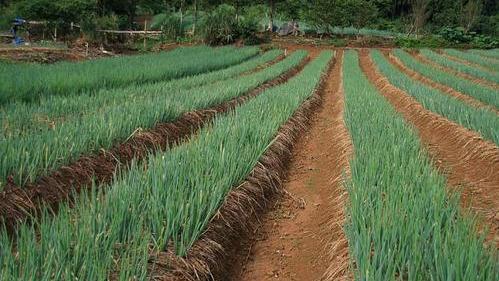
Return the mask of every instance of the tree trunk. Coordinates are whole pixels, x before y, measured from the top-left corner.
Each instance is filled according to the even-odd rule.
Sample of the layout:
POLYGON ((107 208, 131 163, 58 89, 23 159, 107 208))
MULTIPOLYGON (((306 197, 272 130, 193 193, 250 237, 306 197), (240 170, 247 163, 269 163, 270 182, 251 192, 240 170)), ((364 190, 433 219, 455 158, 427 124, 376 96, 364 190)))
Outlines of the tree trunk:
POLYGON ((128 7, 127 11, 128 21, 129 28, 133 28, 134 21, 136 13, 136 4, 135 0, 129 0, 128 3, 128 7))
POLYGON ((196 28, 198 16, 198 7, 197 0, 194 0, 194 13, 193 30, 193 35, 197 34, 196 33, 196 28))
POLYGON ((183 25, 183 10, 184 0, 181 0, 180 3, 180 24, 183 25))
POLYGON ((273 32, 274 21, 274 17, 275 7, 274 0, 268 0, 269 8, 269 23, 268 30, 271 32, 273 32))

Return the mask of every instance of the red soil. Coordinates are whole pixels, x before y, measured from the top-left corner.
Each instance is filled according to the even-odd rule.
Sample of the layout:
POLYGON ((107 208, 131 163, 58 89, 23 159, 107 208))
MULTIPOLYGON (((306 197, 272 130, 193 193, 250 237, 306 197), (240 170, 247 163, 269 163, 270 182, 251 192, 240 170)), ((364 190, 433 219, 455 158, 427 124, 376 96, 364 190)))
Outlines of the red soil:
POLYGON ((283 186, 287 195, 278 202, 274 210, 262 218, 262 224, 254 235, 253 241, 244 253, 241 266, 231 280, 351 280, 349 271, 348 244, 343 232, 344 212, 344 205, 347 196, 342 184, 342 173, 348 170, 348 159, 351 149, 351 144, 343 119, 343 95, 341 81, 342 50, 337 55, 334 67, 331 71, 325 85, 322 107, 313 119, 310 131, 297 145, 294 151, 288 179, 283 186))

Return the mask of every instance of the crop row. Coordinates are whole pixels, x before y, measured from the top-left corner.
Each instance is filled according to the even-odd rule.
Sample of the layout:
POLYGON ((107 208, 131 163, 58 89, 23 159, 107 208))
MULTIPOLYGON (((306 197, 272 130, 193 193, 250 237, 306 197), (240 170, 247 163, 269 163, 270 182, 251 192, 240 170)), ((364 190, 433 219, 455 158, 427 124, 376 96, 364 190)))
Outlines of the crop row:
POLYGON ((346 113, 345 121, 350 132, 355 150, 354 159, 350 162, 351 176, 347 183, 349 198, 348 210, 349 219, 346 226, 355 280, 496 280, 499 268, 494 254, 484 248, 483 237, 478 237, 476 233, 477 226, 474 220, 466 216, 460 211, 459 198, 456 194, 449 196, 446 191, 446 181, 432 165, 417 135, 368 81, 358 66, 358 58, 355 52, 347 51, 343 71, 346 113))
POLYGON ((447 95, 431 87, 427 86, 420 82, 414 80, 402 73, 397 69, 384 57, 380 51, 372 50, 371 56, 378 68, 389 81, 395 86, 401 89, 413 97, 427 109, 443 116, 469 129, 480 133, 484 138, 493 142, 499 146, 499 133, 496 128, 499 128, 499 117, 493 112, 489 110, 480 108, 475 108, 453 97, 447 95))
POLYGON ((393 53, 398 58, 408 67, 435 81, 451 87, 480 101, 486 104, 494 106, 497 110, 499 107, 499 96, 494 90, 477 84, 465 79, 460 78, 444 71, 439 70, 420 62, 403 50, 397 49, 393 53))
POLYGON ((463 60, 476 64, 495 71, 499 71, 499 62, 495 62, 484 57, 473 53, 460 51, 458 50, 451 49, 447 49, 443 51, 449 55, 460 59, 463 60))
POLYGON ((175 120, 184 113, 195 110, 208 108, 242 95, 247 92, 297 66, 306 57, 306 52, 300 51, 291 54, 288 58, 261 71, 242 77, 236 77, 198 87, 166 92, 160 88, 148 87, 148 92, 142 91, 141 95, 131 98, 126 98, 123 103, 112 104, 97 111, 63 123, 53 129, 26 136, 16 136, 6 139, 0 149, 0 178, 4 179, 11 174, 15 173, 15 180, 20 184, 33 180, 38 176, 57 167, 77 158, 82 154, 86 154, 101 148, 107 149, 117 142, 127 138, 138 128, 148 128, 159 122, 167 122, 175 120))
POLYGON ((44 65, 22 64, 0 65, 0 105, 16 100, 27 101, 37 100, 41 97, 49 95, 66 95, 96 90, 102 88, 122 87, 126 85, 173 79, 219 69, 244 61, 258 54, 258 48, 243 48, 239 49, 232 47, 217 48, 201 47, 191 47, 187 48, 178 48, 172 51, 163 53, 105 59, 78 63, 63 62, 48 66, 44 65))
POLYGON ((471 53, 477 54, 482 56, 499 60, 499 52, 497 49, 494 49, 490 50, 470 50, 471 53))
POLYGON ((273 50, 244 62, 221 70, 211 72, 163 82, 152 83, 143 85, 135 85, 120 89, 103 89, 96 92, 89 92, 74 96, 63 96, 51 95, 40 99, 38 103, 13 103, 6 107, 0 111, 0 125, 2 129, 0 133, 0 138, 9 138, 15 136, 27 136, 32 133, 49 130, 53 127, 59 126, 62 123, 97 111, 101 111, 110 106, 116 106, 124 103, 128 100, 141 97, 147 98, 152 93, 168 93, 172 94, 181 90, 185 90, 230 78, 242 74, 274 59, 283 52, 277 50, 273 50))
POLYGON ((427 49, 423 49, 419 52, 429 59, 443 66, 448 67, 457 71, 465 73, 473 76, 491 81, 499 84, 499 73, 494 73, 487 71, 482 70, 478 68, 470 66, 466 64, 454 61, 451 60, 431 50, 427 49))
POLYGON ((173 247, 178 255, 184 255, 199 237, 231 189, 235 188, 245 179, 274 139, 278 130, 305 100, 313 94, 332 56, 332 52, 324 52, 287 83, 268 90, 232 112, 216 119, 211 127, 203 129, 196 138, 185 144, 163 153, 152 155, 144 165, 133 165, 129 173, 119 177, 104 195, 94 192, 87 196, 80 196, 74 208, 62 207, 58 216, 52 218, 44 217, 37 226, 38 234, 30 225, 22 225, 17 232, 16 250, 12 250, 12 243, 5 232, 0 232, 0 260, 1 268, 0 275, 12 280, 106 280, 112 275, 121 280, 146 280, 150 251, 160 251, 173 247))

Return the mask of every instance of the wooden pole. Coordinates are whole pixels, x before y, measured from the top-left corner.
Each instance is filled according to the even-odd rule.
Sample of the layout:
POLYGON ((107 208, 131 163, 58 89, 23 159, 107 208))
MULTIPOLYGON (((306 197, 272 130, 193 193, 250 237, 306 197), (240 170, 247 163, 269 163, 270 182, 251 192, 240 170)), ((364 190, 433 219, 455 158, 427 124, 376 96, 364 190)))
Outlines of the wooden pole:
POLYGON ((145 20, 144 27, 144 39, 143 44, 144 50, 146 49, 147 41, 146 43, 147 37, 147 20, 145 20))

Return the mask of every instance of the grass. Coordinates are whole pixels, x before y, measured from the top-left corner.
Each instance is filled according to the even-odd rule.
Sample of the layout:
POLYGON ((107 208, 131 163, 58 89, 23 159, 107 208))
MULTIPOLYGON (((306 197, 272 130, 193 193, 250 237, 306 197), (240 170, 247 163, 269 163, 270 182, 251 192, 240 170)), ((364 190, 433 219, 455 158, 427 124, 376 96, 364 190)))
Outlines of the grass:
POLYGON ((431 87, 425 85, 420 82, 414 80, 402 73, 385 58, 381 52, 377 50, 372 50, 371 56, 381 73, 395 86, 401 89, 414 98, 425 108, 442 116, 482 135, 482 137, 493 142, 499 146, 499 117, 493 112, 486 109, 475 108, 462 101, 447 95, 431 87))
POLYGON ((0 65, 0 105, 17 100, 28 102, 35 101, 45 96, 52 95, 73 95, 79 93, 97 90, 103 88, 110 88, 121 87, 129 85, 168 80, 215 70, 239 63, 258 54, 259 50, 253 47, 238 49, 233 47, 213 48, 203 46, 199 47, 178 48, 173 51, 151 54, 103 59, 78 63, 62 62, 51 65, 23 64, 11 65, 7 67, 0 65))
POLYGON ((0 233, 1 248, 0 259, 0 275, 11 280, 34 280, 29 276, 36 276, 36 280, 107 280, 112 275, 119 276, 119 280, 146 279, 150 251, 161 251, 168 247, 173 247, 178 255, 184 255, 200 236, 229 191, 236 187, 246 178, 275 137, 278 130, 305 100, 313 94, 332 56, 332 52, 324 52, 287 83, 270 89, 229 114, 216 118, 211 127, 203 129, 196 138, 167 152, 152 155, 144 165, 133 165, 129 173, 118 178, 105 195, 95 192, 87 196, 81 196, 73 209, 63 207, 53 220, 46 217, 36 227, 39 231, 38 239, 34 238, 35 228, 25 224, 18 230, 16 243, 17 251, 12 251, 12 243, 4 231, 0 233))
POLYGON ((400 49, 397 49, 392 53, 403 62, 406 66, 415 71, 418 72, 434 81, 441 83, 455 89, 476 99, 486 104, 494 106, 497 109, 499 109, 499 96, 495 90, 477 84, 465 79, 463 79, 452 74, 437 69, 429 65, 420 62, 404 51, 400 49))
POLYGON ((491 81, 499 84, 499 74, 481 70, 481 69, 474 67, 470 66, 466 64, 450 60, 448 58, 428 49, 423 49, 419 52, 429 59, 443 66, 450 68, 459 72, 465 73, 473 76, 491 81))
POLYGON ((444 280, 497 280, 499 270, 496 252, 485 249, 483 244, 484 238, 477 235, 477 225, 474 219, 460 211, 458 194, 448 195, 446 191, 446 181, 431 164, 430 160, 412 127, 404 123, 403 119, 377 91, 368 81, 360 69, 356 51, 346 51, 343 71, 346 113, 345 122, 350 132, 355 150, 355 156, 350 163, 351 177, 346 185, 349 195, 348 220, 346 229, 355 280, 405 280, 409 281, 444 280))
POLYGON ((61 166, 77 158, 81 155, 90 153, 99 149, 108 149, 114 144, 124 140, 133 134, 137 128, 149 128, 158 122, 168 122, 176 119, 185 112, 212 107, 230 99, 237 97, 282 74, 299 64, 306 57, 306 52, 299 51, 290 55, 284 60, 256 73, 242 77, 236 77, 199 87, 166 92, 162 84, 149 86, 142 88, 140 96, 123 96, 123 101, 118 103, 105 106, 96 111, 62 123, 51 130, 47 130, 26 136, 14 136, 5 140, 0 148, 0 179, 5 180, 7 176, 14 174, 16 182, 21 185, 61 166))

